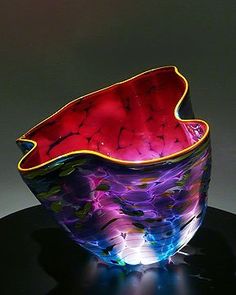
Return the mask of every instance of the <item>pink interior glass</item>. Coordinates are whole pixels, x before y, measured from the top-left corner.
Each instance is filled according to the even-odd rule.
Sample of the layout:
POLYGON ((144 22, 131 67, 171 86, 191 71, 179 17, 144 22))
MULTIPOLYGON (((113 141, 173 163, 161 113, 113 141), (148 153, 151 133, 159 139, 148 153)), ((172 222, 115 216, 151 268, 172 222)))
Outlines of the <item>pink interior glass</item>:
POLYGON ((185 91, 186 85, 184 79, 175 72, 174 67, 170 67, 148 72, 121 83, 88 95, 74 101, 36 127, 25 134, 25 138, 37 142, 37 148, 22 162, 22 168, 28 168, 42 163, 72 151, 85 150, 95 151, 108 156, 122 160, 135 161, 149 160, 164 157, 180 151, 190 146, 202 137, 206 129, 205 123, 199 122, 180 122, 174 115, 174 109, 185 91))

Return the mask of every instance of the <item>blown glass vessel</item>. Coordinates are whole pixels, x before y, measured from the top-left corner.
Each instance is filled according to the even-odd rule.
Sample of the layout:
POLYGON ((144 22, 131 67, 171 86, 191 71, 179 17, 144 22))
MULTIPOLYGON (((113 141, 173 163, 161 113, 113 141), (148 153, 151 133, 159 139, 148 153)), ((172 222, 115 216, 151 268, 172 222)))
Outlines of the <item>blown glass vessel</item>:
POLYGON ((167 66, 147 71, 124 81, 81 97, 68 104, 16 140, 24 155, 17 165, 23 179, 37 198, 49 211, 75 242, 93 253, 106 263, 120 265, 150 264, 167 259, 188 243, 202 222, 207 204, 207 192, 210 175, 211 159, 210 155, 209 126, 205 121, 194 119, 189 96, 188 81, 180 74, 175 66, 167 66))

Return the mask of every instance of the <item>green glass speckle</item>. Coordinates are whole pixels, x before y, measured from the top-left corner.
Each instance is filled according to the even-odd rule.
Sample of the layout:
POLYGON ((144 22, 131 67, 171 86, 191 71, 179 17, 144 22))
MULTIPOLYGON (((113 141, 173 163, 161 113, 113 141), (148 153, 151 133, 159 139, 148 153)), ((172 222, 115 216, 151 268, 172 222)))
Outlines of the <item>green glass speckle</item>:
POLYGON ((102 191, 107 191, 111 188, 110 187, 108 184, 104 183, 100 183, 96 188, 95 190, 102 191))
POLYGON ((79 160, 71 161, 70 161, 64 164, 63 169, 64 170, 70 168, 74 167, 72 168, 74 168, 78 166, 80 166, 86 163, 87 161, 87 159, 77 159, 79 160))
POLYGON ((56 194, 60 192, 61 190, 60 186, 56 185, 57 186, 53 186, 50 190, 46 192, 42 192, 36 195, 37 197, 37 198, 41 199, 45 199, 56 194))
POLYGON ((50 207, 52 211, 55 211, 53 212, 57 213, 61 211, 63 207, 61 202, 60 201, 58 202, 53 202, 50 207))
POLYGON ((143 216, 144 214, 145 213, 141 210, 130 211, 122 209, 122 212, 127 215, 132 216, 143 216))
POLYGON ((189 171, 188 173, 184 174, 182 178, 178 181, 176 183, 177 186, 181 186, 185 185, 186 182, 190 176, 190 175, 189 171))
POLYGON ((143 189, 147 188, 148 184, 146 183, 142 183, 144 184, 138 185, 139 188, 143 189))
POLYGON ((85 218, 90 211, 92 207, 92 204, 90 203, 86 203, 83 207, 75 212, 75 215, 81 219, 85 218))
POLYGON ((66 169, 59 173, 60 178, 61 177, 68 176, 69 175, 75 171, 75 168, 71 167, 71 168, 66 169))
POLYGON ((62 167, 64 163, 62 162, 58 163, 53 165, 47 166, 43 168, 35 170, 36 171, 28 172, 30 173, 23 176, 28 179, 33 179, 39 176, 43 176, 49 173, 58 170, 56 169, 60 169, 61 165, 62 167))
POLYGON ((123 259, 119 259, 119 258, 116 260, 119 265, 121 266, 125 266, 126 264, 123 259))
POLYGON ((87 163, 87 159, 79 159, 77 160, 73 162, 72 163, 73 168, 74 167, 82 165, 86 163, 87 163))

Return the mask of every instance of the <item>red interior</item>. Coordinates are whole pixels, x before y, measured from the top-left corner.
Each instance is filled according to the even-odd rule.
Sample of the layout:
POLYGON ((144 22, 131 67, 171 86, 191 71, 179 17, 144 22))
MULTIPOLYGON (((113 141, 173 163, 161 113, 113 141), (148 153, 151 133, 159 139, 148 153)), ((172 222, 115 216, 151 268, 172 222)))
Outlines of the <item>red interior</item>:
POLYGON ((25 138, 36 141, 38 145, 35 151, 28 156, 22 163, 22 168, 28 168, 45 162, 54 158, 73 151, 84 150, 96 151, 102 154, 123 160, 135 161, 146 160, 166 156, 179 151, 191 145, 202 136, 205 129, 204 124, 200 124, 202 128, 202 132, 197 139, 193 137, 193 132, 188 132, 192 127, 188 124, 190 128, 186 128, 186 124, 181 123, 175 118, 174 113, 175 107, 185 90, 186 85, 184 80, 175 72, 174 67, 165 68, 148 72, 127 81, 88 95, 81 99, 76 100, 71 103, 38 126, 26 133, 25 138))

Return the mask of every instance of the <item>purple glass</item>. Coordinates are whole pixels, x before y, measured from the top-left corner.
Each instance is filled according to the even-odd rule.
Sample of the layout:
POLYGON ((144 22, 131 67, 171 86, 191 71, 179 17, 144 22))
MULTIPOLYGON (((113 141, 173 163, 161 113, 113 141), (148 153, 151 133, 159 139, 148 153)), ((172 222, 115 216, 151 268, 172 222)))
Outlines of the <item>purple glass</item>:
POLYGON ((24 181, 42 204, 54 217, 76 243, 90 251, 106 263, 120 265, 152 264, 168 259, 188 243, 199 227, 203 219, 207 205, 207 191, 210 178, 211 156, 210 150, 209 127, 205 121, 194 119, 189 94, 188 82, 173 65, 148 71, 124 81, 81 97, 73 101, 16 140, 24 155, 17 166, 24 181))

